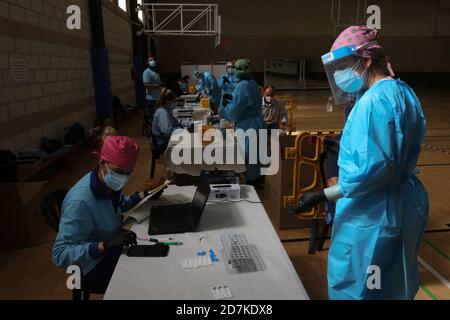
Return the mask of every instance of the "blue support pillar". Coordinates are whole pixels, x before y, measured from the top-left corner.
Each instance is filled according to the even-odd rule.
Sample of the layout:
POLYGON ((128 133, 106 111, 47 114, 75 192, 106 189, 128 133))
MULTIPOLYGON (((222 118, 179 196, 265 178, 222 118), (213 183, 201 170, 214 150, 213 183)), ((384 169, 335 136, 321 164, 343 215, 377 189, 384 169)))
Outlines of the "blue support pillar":
POLYGON ((103 8, 102 4, 102 0, 89 0, 89 15, 91 27, 92 46, 91 51, 91 59, 95 96, 97 117, 104 119, 113 117, 111 79, 110 75, 108 49, 106 49, 105 40, 103 18, 102 12, 103 8))
POLYGON ((145 90, 142 75, 144 70, 142 60, 143 60, 142 56, 134 56, 133 59, 133 66, 136 73, 135 78, 135 93, 137 101, 141 102, 145 100, 145 90))
POLYGON ((91 57, 93 76, 95 94, 96 108, 97 116, 104 119, 113 117, 112 102, 112 96, 111 81, 109 65, 109 61, 108 50, 105 48, 91 48, 91 57))

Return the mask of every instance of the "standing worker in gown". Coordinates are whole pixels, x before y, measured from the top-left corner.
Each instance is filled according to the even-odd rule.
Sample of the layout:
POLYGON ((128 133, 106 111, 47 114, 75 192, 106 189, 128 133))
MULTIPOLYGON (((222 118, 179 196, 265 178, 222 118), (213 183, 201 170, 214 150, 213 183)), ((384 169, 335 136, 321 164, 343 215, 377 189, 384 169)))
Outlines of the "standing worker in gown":
POLYGON ((235 75, 234 72, 234 66, 233 62, 228 62, 226 66, 226 73, 222 74, 218 81, 219 88, 221 89, 222 97, 226 94, 227 94, 231 95, 233 92, 235 87, 238 80, 235 75))
POLYGON ((323 190, 305 193, 297 206, 291 208, 296 212, 304 212, 324 201, 338 199, 328 262, 328 290, 330 299, 414 299, 419 287, 417 256, 419 247, 428 217, 429 205, 427 192, 416 176, 415 169, 426 130, 425 118, 419 100, 413 90, 402 81, 393 79, 393 71, 378 41, 378 31, 364 26, 352 26, 342 32, 334 44, 330 52, 322 57, 334 99, 338 103, 344 103, 348 94, 358 94, 357 101, 349 116, 342 136, 338 163, 339 167, 339 178, 337 186, 323 190), (378 281, 374 273, 378 272, 378 281))
POLYGON ((204 97, 208 97, 210 99, 210 103, 211 109, 219 108, 221 97, 221 91, 219 87, 218 83, 215 77, 211 73, 207 72, 201 72, 197 70, 194 72, 193 77, 199 81, 197 88, 197 92, 201 93, 204 97))
MULTIPOLYGON (((245 132, 247 130, 254 129, 258 135, 259 129, 265 129, 266 126, 262 117, 262 99, 258 85, 253 79, 253 74, 249 59, 240 59, 235 62, 235 73, 238 81, 232 95, 225 95, 223 101, 222 105, 219 110, 219 115, 229 121, 234 121, 236 124, 236 129, 241 129, 245 132)), ((257 185, 262 182, 260 166, 258 156, 255 156, 258 160, 256 164, 250 164, 250 148, 248 138, 245 138, 245 145, 241 145, 240 148, 244 149, 246 165, 246 184, 257 185)))
POLYGON ((143 76, 143 80, 144 86, 146 90, 146 98, 145 111, 148 117, 151 122, 156 109, 157 100, 158 101, 160 96, 161 90, 163 86, 160 76, 157 72, 157 66, 156 59, 151 55, 148 60, 148 68, 144 71, 143 76))

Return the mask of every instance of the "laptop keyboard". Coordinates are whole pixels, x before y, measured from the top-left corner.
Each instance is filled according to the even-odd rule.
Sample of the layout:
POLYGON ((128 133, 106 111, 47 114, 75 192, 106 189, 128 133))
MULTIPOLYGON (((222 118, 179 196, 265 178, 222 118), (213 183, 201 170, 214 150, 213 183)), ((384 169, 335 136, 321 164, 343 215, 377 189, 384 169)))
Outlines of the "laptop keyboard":
POLYGON ((150 225, 158 225, 162 229, 168 234, 183 232, 190 229, 193 229, 195 226, 190 213, 189 212, 191 209, 191 204, 178 204, 170 206, 170 211, 164 212, 163 208, 158 208, 158 214, 152 214, 150 225))

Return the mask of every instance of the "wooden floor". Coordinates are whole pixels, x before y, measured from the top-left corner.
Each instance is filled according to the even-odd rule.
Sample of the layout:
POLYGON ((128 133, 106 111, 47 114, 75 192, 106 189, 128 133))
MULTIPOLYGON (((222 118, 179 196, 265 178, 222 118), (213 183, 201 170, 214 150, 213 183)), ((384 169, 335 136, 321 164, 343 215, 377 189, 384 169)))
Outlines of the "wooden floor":
MULTIPOLYGON (((427 267, 421 265, 420 270, 421 289, 415 299, 450 299, 450 290, 446 287, 442 278, 450 282, 450 188, 448 184, 450 180, 450 90, 418 89, 417 93, 421 99, 427 119, 428 129, 424 147, 419 162, 419 177, 427 189, 430 197, 430 218, 420 251, 420 257, 427 267)), ((9 251, 0 251, 0 299, 70 299, 71 295, 65 286, 67 276, 64 271, 55 267, 51 262, 51 248, 55 233, 47 229, 42 236, 43 244, 33 247, 9 251)), ((312 299, 327 299, 327 258, 329 242, 326 243, 324 250, 313 255, 308 254, 308 241, 283 242, 290 257, 307 291, 312 299)), ((292 95, 298 105, 294 113, 294 125, 299 129, 310 130, 343 128, 343 109, 337 108, 331 113, 325 113, 325 106, 328 95, 326 91, 312 90, 304 92, 278 92, 284 95, 292 95)), ((136 171, 131 179, 126 191, 131 192, 141 188, 149 173, 150 150, 145 140, 140 134, 141 117, 121 123, 119 131, 137 140, 143 146, 136 171)), ((79 155, 76 168, 51 184, 49 190, 70 187, 84 174, 92 168, 93 160, 90 149, 79 155)), ((281 240, 309 238, 309 230, 284 230, 278 232, 281 240)), ((163 168, 159 165, 157 174, 162 174, 163 168)), ((101 299, 101 296, 96 296, 95 299, 101 299)))

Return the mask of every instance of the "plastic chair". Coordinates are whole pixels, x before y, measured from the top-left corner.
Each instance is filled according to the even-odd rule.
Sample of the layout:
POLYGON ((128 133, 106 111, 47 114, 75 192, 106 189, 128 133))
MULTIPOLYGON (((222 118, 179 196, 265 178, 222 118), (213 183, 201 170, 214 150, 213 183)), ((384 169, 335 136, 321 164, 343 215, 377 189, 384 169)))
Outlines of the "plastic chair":
MULTIPOLYGON (((294 160, 294 166, 292 194, 284 197, 284 207, 287 208, 288 204, 295 204, 303 193, 313 190, 318 190, 326 187, 325 167, 324 165, 326 158, 328 145, 323 142, 341 133, 341 130, 329 130, 327 131, 303 131, 298 135, 294 147, 289 147, 285 149, 285 158, 288 160, 294 160), (309 174, 311 178, 305 178, 309 174)), ((313 254, 318 250, 322 250, 331 225, 325 224, 326 213, 322 204, 314 208, 309 212, 297 214, 297 217, 302 220, 311 220, 311 237, 309 249, 309 253, 313 254), (323 223, 323 227, 320 238, 318 240, 321 221, 323 223)))
MULTIPOLYGON (((57 232, 59 231, 59 225, 61 218, 62 205, 65 197, 67 194, 68 190, 60 190, 47 194, 41 201, 39 209, 41 217, 51 228, 57 232)), ((83 295, 83 300, 90 300, 90 293, 97 294, 104 294, 104 292, 100 292, 96 290, 90 288, 85 284, 84 278, 81 279, 82 289, 72 289, 72 300, 76 301, 80 301, 83 295)))

